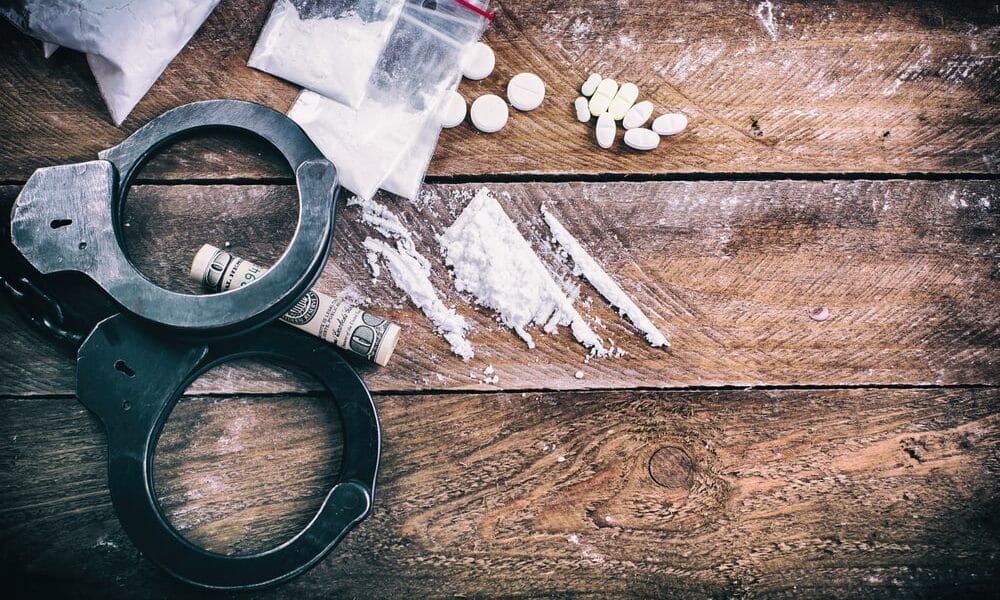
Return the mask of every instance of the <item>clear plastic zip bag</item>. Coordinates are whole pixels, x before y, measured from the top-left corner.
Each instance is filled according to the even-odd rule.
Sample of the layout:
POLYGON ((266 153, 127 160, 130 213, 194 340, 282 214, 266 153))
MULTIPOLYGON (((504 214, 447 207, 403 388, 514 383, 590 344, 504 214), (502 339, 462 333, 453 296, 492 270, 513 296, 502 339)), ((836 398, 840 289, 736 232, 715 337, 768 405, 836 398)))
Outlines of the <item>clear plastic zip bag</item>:
MULTIPOLYGON (((353 108, 308 91, 302 92, 288 113, 305 131, 319 148, 337 167, 342 185, 362 198, 370 199, 426 130, 427 119, 438 121, 437 110, 446 92, 456 87, 461 76, 461 57, 469 44, 478 40, 491 17, 487 10, 488 0, 407 0, 400 16, 368 83, 366 97, 357 108, 353 108)), ((434 131, 431 152, 439 131, 434 131)))
POLYGON ((405 0, 276 0, 248 62, 248 66, 282 78, 350 106, 357 106, 364 98, 370 76, 395 25, 405 0))
POLYGON ((380 185, 381 189, 413 201, 417 198, 442 130, 439 112, 447 101, 447 96, 444 96, 434 114, 425 118, 417 137, 391 172, 380 185))

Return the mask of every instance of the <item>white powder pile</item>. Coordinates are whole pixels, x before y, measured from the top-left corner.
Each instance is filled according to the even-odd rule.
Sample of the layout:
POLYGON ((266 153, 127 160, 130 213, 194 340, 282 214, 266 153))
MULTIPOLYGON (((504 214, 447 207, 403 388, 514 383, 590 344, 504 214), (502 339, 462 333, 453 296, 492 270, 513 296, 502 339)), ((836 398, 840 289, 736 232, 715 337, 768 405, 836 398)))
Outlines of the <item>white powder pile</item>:
POLYGON ((290 0, 277 0, 249 59, 249 66, 272 74, 317 92, 350 106, 356 106, 364 97, 369 79, 382 50, 393 28, 401 3, 379 14, 373 14, 366 20, 361 18, 355 10, 339 15, 303 19, 290 0))
POLYGON ((597 355, 607 355, 600 337, 595 334, 578 313, 489 190, 482 188, 455 221, 438 239, 447 264, 452 267, 456 290, 472 296, 474 302, 496 311, 501 322, 513 329, 532 349, 535 344, 527 328, 533 324, 541 326, 546 333, 554 333, 559 325, 569 325, 577 340, 597 355))
POLYGON ((367 251, 367 261, 375 279, 382 272, 377 259, 381 256, 396 286, 403 291, 434 325, 436 329, 449 344, 453 352, 465 360, 473 359, 474 353, 472 346, 464 337, 469 325, 467 321, 443 303, 430 280, 431 268, 429 261, 416 250, 412 234, 394 213, 382 204, 371 200, 353 198, 347 201, 349 206, 361 206, 361 220, 374 228, 383 236, 396 240, 395 248, 381 240, 367 238, 363 243, 367 251))
POLYGON ((647 340, 654 347, 664 346, 669 347, 669 343, 665 336, 658 330, 642 311, 614 281, 545 206, 542 205, 542 214, 555 239, 574 261, 576 274, 584 276, 611 305, 619 309, 620 314, 626 316, 638 329, 644 333, 647 340))

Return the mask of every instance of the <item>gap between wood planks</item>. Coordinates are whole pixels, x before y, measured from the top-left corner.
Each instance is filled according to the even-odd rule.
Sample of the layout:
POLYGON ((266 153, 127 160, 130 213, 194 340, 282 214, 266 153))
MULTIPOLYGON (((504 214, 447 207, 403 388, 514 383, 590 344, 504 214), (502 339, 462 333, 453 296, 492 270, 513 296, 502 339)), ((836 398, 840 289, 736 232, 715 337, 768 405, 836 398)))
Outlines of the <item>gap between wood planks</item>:
MULTIPOLYGON (((708 182, 742 181, 751 182, 788 181, 890 181, 894 180, 913 181, 969 181, 973 180, 994 181, 1000 180, 1000 173, 985 174, 970 172, 951 173, 937 172, 908 172, 888 173, 866 172, 771 172, 749 173, 734 172, 702 173, 618 173, 588 174, 569 173, 559 174, 495 174, 483 175, 427 176, 426 184, 492 184, 515 183, 583 183, 708 182)), ((265 177, 259 178, 237 177, 236 178, 138 179, 132 185, 176 186, 181 185, 295 185, 294 177, 265 177)), ((0 180, 0 185, 23 185, 25 180, 0 180)))
MULTIPOLYGON (((905 391, 938 390, 984 390, 1000 388, 1000 384, 981 384, 847 384, 825 385, 764 385, 746 386, 734 385, 678 387, 630 386, 607 388, 589 388, 585 387, 568 389, 554 388, 538 388, 482 390, 474 389, 425 388, 417 390, 388 390, 371 392, 373 398, 405 396, 476 396, 531 394, 605 394, 611 392, 653 392, 674 394, 695 393, 770 391, 782 391, 817 392, 851 390, 882 390, 905 391)), ((305 390, 301 391, 258 391, 213 392, 203 391, 186 391, 181 397, 227 398, 236 397, 312 398, 330 395, 326 390, 305 390)), ((53 399, 76 400, 76 394, 47 393, 43 395, 24 395, 10 394, 0 395, 0 402, 12 400, 53 399)))

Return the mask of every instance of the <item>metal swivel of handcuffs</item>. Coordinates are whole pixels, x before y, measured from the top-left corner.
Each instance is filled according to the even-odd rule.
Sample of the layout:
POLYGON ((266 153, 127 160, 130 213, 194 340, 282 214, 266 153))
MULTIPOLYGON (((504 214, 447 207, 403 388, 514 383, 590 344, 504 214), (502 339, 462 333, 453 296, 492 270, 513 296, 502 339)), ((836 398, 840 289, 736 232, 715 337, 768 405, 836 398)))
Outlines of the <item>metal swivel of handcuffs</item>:
POLYGON ((184 105, 161 114, 118 145, 98 153, 100 160, 38 169, 28 180, 13 205, 9 230, 0 241, 0 281, 17 309, 33 324, 77 348, 77 397, 106 427, 109 455, 109 487, 113 505, 125 532, 144 555, 177 578, 197 586, 218 589, 251 589, 277 584, 304 572, 328 554, 371 510, 380 453, 380 434, 376 411, 366 385, 344 359, 325 342, 271 322, 291 308, 319 277, 331 245, 335 217, 336 171, 295 123, 275 110, 243 101, 215 100, 184 105), (315 376, 334 397, 343 423, 344 451, 340 477, 306 527, 285 543, 258 554, 230 556, 207 551, 187 541, 167 520, 155 494, 152 469, 153 454, 162 428, 182 393, 196 378, 218 364, 250 355, 288 362, 315 376), (235 129, 263 138, 281 153, 294 170, 299 196, 299 221, 289 248, 269 272, 252 285, 213 295, 185 295, 161 288, 139 273, 123 251, 120 217, 131 180, 148 158, 167 143, 196 130, 235 129))

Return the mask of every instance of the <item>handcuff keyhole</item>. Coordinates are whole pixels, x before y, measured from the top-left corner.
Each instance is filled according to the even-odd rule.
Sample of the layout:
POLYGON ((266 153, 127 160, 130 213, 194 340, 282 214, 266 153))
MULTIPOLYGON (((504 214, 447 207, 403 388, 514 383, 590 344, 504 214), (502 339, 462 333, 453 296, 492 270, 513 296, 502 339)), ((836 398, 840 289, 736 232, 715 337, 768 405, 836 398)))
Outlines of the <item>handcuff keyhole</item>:
POLYGON ((136 372, 131 368, 122 360, 117 360, 114 364, 114 368, 118 371, 124 374, 130 378, 135 376, 136 372))
POLYGON ((58 229, 72 224, 73 221, 70 219, 55 219, 50 222, 50 227, 53 229, 58 229))

